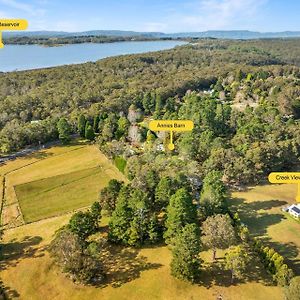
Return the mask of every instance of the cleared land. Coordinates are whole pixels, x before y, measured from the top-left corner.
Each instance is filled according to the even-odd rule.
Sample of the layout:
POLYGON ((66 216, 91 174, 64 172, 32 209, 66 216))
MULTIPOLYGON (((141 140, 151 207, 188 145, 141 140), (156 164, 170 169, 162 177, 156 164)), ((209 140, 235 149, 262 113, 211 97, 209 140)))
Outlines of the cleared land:
MULTIPOLYGON (((261 278, 254 277, 250 274, 246 282, 242 282, 230 286, 230 274, 226 272, 217 264, 211 266, 211 252, 202 252, 202 257, 207 261, 206 268, 202 274, 200 283, 194 285, 174 279, 170 274, 171 251, 164 246, 140 249, 113 247, 109 248, 105 254, 105 267, 108 274, 105 284, 97 288, 79 285, 75 284, 67 278, 54 266, 45 249, 47 245, 53 237, 53 232, 69 220, 70 214, 58 217, 44 220, 8 230, 5 234, 4 259, 1 264, 2 268, 0 276, 12 295, 19 295, 20 299, 57 299, 61 300, 68 299, 106 299, 112 300, 143 299, 147 300, 158 299, 174 300, 202 299, 215 300, 217 296, 222 295, 223 299, 260 300, 268 299, 281 300, 283 296, 281 288, 270 286, 261 278)), ((219 263, 223 252, 218 252, 219 263)), ((103 219, 103 226, 107 225, 107 219, 103 219)))
POLYGON ((104 187, 111 178, 116 178, 120 180, 126 180, 123 176, 111 162, 98 150, 96 146, 81 144, 75 141, 73 145, 63 146, 56 146, 33 154, 27 157, 17 159, 6 164, 0 167, 0 175, 5 176, 6 181, 5 186, 5 195, 2 218, 3 224, 12 227, 26 223, 35 221, 60 214, 86 206, 97 200, 99 191, 104 187))
POLYGON ((262 238, 267 245, 275 249, 287 259, 287 262, 297 275, 300 275, 300 226, 299 222, 283 212, 280 208, 295 203, 295 199, 297 192, 297 185, 286 185, 267 185, 250 188, 244 192, 236 192, 232 194, 231 204, 233 209, 238 211, 243 222, 248 225, 250 230, 253 235, 262 237, 262 238))
POLYGON ((35 181, 19 185, 15 187, 17 197, 26 223, 35 221, 63 213, 89 205, 96 200, 100 189, 106 186, 111 177, 107 174, 105 169, 101 167, 96 167, 88 169, 69 173, 35 181))
MULTIPOLYGON (((260 299, 283 299, 282 288, 270 285, 270 279, 256 259, 252 260, 251 267, 245 281, 240 281, 233 285, 230 284, 230 274, 224 270, 222 264, 224 252, 220 251, 217 252, 218 261, 212 265, 211 259, 212 253, 209 251, 200 253, 205 262, 204 263, 200 283, 194 285, 174 279, 170 274, 171 251, 165 246, 139 249, 123 248, 115 246, 108 246, 103 255, 105 271, 108 275, 105 284, 97 288, 84 286, 75 284, 63 275, 52 262, 46 250, 47 246, 53 237, 53 232, 68 221, 70 214, 43 220, 5 231, 4 258, 0 275, 12 295, 20 295, 20 299, 57 299, 61 300, 68 299, 151 299, 215 299, 220 295, 225 299, 239 299, 243 300, 260 299)), ((268 189, 263 187, 258 192, 262 193, 261 199, 255 193, 255 198, 264 200, 268 189)), ((292 196, 294 192, 293 188, 289 188, 281 193, 288 193, 292 196)), ((239 198, 234 198, 232 205, 237 204, 242 205, 239 198)), ((104 218, 102 223, 103 227, 107 226, 108 219, 104 218)), ((251 200, 253 190, 248 191, 251 200)), ((300 226, 297 222, 291 220, 294 225, 300 226)), ((262 223, 259 228, 264 228, 262 223)), ((262 208, 266 204, 261 203, 262 208)))

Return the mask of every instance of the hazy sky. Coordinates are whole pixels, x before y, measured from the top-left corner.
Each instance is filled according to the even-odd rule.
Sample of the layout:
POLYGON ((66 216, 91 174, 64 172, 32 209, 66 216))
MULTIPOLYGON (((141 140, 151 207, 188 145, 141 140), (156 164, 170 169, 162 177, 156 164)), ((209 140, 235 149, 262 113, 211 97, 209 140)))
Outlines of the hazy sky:
POLYGON ((153 0, 149 1, 139 0, 106 0, 88 0, 84 1, 72 0, 0 0, 0 18, 25 18, 30 22, 29 30, 46 30, 79 31, 98 29, 112 29, 142 31, 180 32, 187 31, 224 30, 243 29, 261 31, 300 31, 300 0, 189 0, 185 1, 173 0, 153 0))

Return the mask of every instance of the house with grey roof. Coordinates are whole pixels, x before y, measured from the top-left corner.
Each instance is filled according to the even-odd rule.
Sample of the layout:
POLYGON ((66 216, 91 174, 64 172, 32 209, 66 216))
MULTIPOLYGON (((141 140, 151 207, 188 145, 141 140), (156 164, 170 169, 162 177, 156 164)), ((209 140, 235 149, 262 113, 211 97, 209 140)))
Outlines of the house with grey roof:
POLYGON ((290 215, 291 214, 293 217, 297 218, 300 218, 300 204, 293 204, 287 208, 287 213, 288 211, 290 215))

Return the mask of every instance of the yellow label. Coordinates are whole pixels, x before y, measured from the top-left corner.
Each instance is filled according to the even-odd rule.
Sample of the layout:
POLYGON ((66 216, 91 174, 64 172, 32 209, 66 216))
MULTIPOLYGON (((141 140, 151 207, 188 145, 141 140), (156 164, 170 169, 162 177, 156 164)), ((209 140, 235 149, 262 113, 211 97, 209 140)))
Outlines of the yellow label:
POLYGON ((149 129, 153 131, 175 131, 179 132, 190 131, 194 128, 194 124, 193 121, 187 120, 151 120, 149 124, 149 129))
POLYGON ((300 184, 300 172, 273 172, 275 173, 271 173, 268 178, 270 183, 287 184, 300 184))
POLYGON ((0 31, 5 30, 26 30, 28 26, 28 24, 27 20, 21 19, 0 19, 0 31))

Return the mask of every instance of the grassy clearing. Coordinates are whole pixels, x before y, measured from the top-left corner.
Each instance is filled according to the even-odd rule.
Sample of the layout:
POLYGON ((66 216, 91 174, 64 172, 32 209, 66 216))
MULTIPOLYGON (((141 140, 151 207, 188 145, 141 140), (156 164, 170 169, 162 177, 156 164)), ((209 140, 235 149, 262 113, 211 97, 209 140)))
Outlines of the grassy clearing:
POLYGON ((20 157, 14 160, 8 162, 0 166, 0 175, 4 175, 13 171, 18 170, 23 167, 26 167, 41 160, 45 158, 48 158, 52 156, 57 156, 73 150, 81 148, 83 146, 85 146, 84 143, 78 140, 74 140, 68 145, 57 145, 50 148, 44 149, 25 156, 24 157, 20 157))
MULTIPOLYGON (((217 296, 222 295, 224 299, 258 300, 269 299, 275 300, 284 299, 280 288, 266 285, 259 279, 253 279, 248 282, 229 285, 230 275, 216 265, 213 269, 213 277, 211 273, 210 264, 206 265, 207 269, 203 271, 200 284, 193 285, 173 278, 170 274, 171 251, 165 246, 137 250, 128 248, 112 247, 106 255, 105 262, 106 270, 108 274, 106 282, 103 286, 97 288, 93 287, 86 287, 75 284, 68 279, 54 266, 45 249, 47 245, 53 237, 53 232, 69 220, 70 214, 44 220, 6 231, 4 239, 5 244, 4 251, 4 259, 0 275, 6 286, 20 295, 20 299, 57 299, 61 300, 70 299, 119 299, 142 299, 149 300, 155 299, 174 300, 202 299, 215 300, 217 296)), ((211 262, 211 252, 203 252, 202 256, 207 262, 211 262)), ((223 255, 223 251, 217 254, 220 259, 223 255)), ((107 219, 103 219, 103 225, 107 225, 107 219)))
POLYGON ((25 221, 30 222, 49 217, 88 205, 97 199, 99 190, 104 187, 111 178, 122 180, 126 179, 109 160, 98 150, 96 146, 83 144, 77 141, 72 144, 65 146, 57 146, 37 152, 27 157, 21 158, 11 161, 0 167, 0 174, 5 175, 6 180, 5 203, 2 217, 3 223, 10 227, 22 225, 24 222, 20 213, 18 199, 20 202, 25 221), (49 186, 53 190, 45 189, 45 186, 49 186))
POLYGON ((28 182, 73 172, 98 166, 103 164, 107 165, 111 163, 106 158, 97 148, 96 146, 82 145, 73 146, 59 147, 60 152, 51 151, 52 148, 48 151, 40 155, 40 160, 21 168, 11 172, 7 177, 10 183, 14 186, 28 182))
POLYGON ((15 188, 18 200, 26 223, 35 221, 67 212, 76 209, 90 205, 98 199, 98 195, 100 190, 107 185, 111 177, 106 172, 101 166, 88 169, 51 177, 16 186, 15 188))
MULTIPOLYGON (((51 157, 59 157, 71 151, 79 149, 83 147, 78 141, 74 141, 73 143, 67 146, 55 146, 51 148, 39 151, 27 156, 16 159, 8 162, 0 166, 0 176, 5 176, 6 180, 5 201, 5 206, 14 205, 17 201, 13 187, 18 184, 33 181, 32 176, 36 176, 36 170, 39 174, 37 179, 43 178, 45 173, 42 167, 40 169, 38 164, 40 164, 42 160, 47 159, 51 157)), ((52 175, 48 173, 50 177, 52 175)), ((5 223, 5 221, 2 222, 5 223)))
POLYGON ((262 237, 266 244, 274 248, 282 255, 286 258, 288 263, 293 269, 297 275, 300 275, 300 224, 291 217, 288 216, 280 209, 284 206, 294 203, 297 191, 297 185, 288 185, 267 185, 250 188, 244 192, 237 192, 233 193, 231 202, 232 208, 238 211, 243 222, 248 225, 250 230, 253 235, 262 237))

